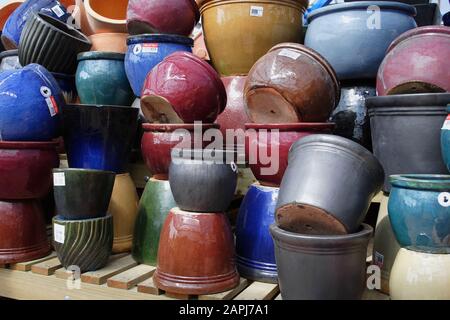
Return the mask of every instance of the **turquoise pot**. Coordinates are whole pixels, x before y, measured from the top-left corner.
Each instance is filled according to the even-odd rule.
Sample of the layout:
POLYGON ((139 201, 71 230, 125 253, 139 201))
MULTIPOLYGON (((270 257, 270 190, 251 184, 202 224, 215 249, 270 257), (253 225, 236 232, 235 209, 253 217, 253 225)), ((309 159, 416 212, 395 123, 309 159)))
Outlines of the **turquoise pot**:
POLYGON ((131 106, 135 98, 129 83, 125 72, 124 63, 125 54, 106 52, 86 52, 78 54, 78 66, 76 74, 76 85, 81 104, 112 105, 131 106))
POLYGON ((450 105, 447 106, 447 111, 449 114, 442 128, 441 133, 441 147, 443 159, 449 171, 450 171, 450 105))

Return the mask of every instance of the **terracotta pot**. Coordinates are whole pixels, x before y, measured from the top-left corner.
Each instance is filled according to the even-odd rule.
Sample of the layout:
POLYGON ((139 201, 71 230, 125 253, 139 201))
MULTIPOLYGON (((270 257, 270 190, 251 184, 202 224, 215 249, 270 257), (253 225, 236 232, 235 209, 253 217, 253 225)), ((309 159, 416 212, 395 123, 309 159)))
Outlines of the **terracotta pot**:
POLYGON ((126 33, 126 13, 128 2, 128 0, 117 0, 113 1, 107 0, 84 0, 84 7, 89 28, 94 33, 126 33))
POLYGON ((307 6, 307 1, 273 0, 262 1, 254 0, 239 1, 227 0, 215 0, 213 1, 205 1, 199 4, 202 17, 202 23, 206 45, 210 55, 212 63, 217 71, 222 75, 246 75, 257 60, 265 54, 270 48, 279 43, 286 42, 292 42, 301 43, 303 13, 307 6))
POLYGON ((128 5, 127 14, 127 29, 130 34, 158 33, 175 34, 189 36, 200 18, 200 15, 198 7, 194 0, 166 0, 162 1, 156 0, 130 0, 128 5))
POLYGON ((206 46, 203 34, 203 32, 200 32, 194 39, 194 44, 193 53, 198 57, 201 59, 209 61, 210 59, 210 57, 207 49, 206 46))
POLYGON ((450 171, 450 104, 447 108, 448 115, 441 130, 441 150, 443 158, 444 161, 449 171, 450 171))
POLYGON ((85 10, 84 0, 76 0, 76 4, 78 9, 77 11, 73 13, 76 22, 81 30, 86 36, 90 36, 94 34, 94 32, 91 28, 88 21, 87 17, 86 8, 85 10))
POLYGON ((0 54, 0 72, 5 71, 12 70, 16 70, 22 68, 21 64, 20 64, 18 55, 18 51, 16 48, 15 50, 11 50, 3 51, 0 54))
POLYGON ((235 255, 233 237, 230 225, 224 213, 193 213, 174 208, 170 212, 163 226, 161 233, 158 254, 158 264, 153 279, 157 287, 168 292, 195 295, 211 294, 230 290, 238 285, 239 279, 235 264, 235 255))
POLYGON ((0 201, 0 264, 8 264, 28 261, 44 257, 50 253, 50 246, 47 237, 46 225, 42 208, 37 200, 23 200, 19 201, 0 201))
POLYGON ((280 186, 285 171, 288 165, 288 153, 293 143, 303 138, 312 134, 323 133, 330 133, 334 127, 334 123, 321 123, 275 124, 252 124, 246 123, 246 141, 245 148, 246 158, 253 173, 260 183, 264 185, 275 186, 280 186), (271 157, 271 161, 267 165, 267 157, 271 157))
POLYGON ((129 173, 116 175, 114 186, 111 199, 108 210, 108 213, 112 215, 114 220, 114 232, 113 253, 127 252, 131 250, 135 223, 138 212, 139 199, 135 185, 129 173))
POLYGON ((41 198, 48 194, 51 189, 52 183, 52 168, 59 167, 59 159, 56 150, 57 143, 51 142, 0 142, 0 199, 6 200, 35 199, 41 198))
POLYGON ((147 76, 143 88, 141 96, 141 106, 145 116, 150 121, 162 123, 192 123, 195 121, 201 121, 207 123, 213 123, 217 117, 225 108, 227 100, 225 88, 218 75, 215 70, 204 61, 192 54, 187 52, 175 52, 165 58, 162 62, 155 66, 147 76))
POLYGON ((53 245, 60 261, 63 267, 67 269, 71 266, 77 266, 81 272, 95 271, 104 267, 107 263, 110 256, 113 240, 113 219, 111 215, 95 219, 73 220, 67 220, 59 216, 53 218, 53 245))
POLYGON ((326 122, 334 108, 338 105, 340 97, 340 89, 335 72, 325 59, 316 52, 302 45, 293 43, 284 43, 275 46, 265 55, 257 61, 250 71, 247 80, 244 91, 244 95, 250 117, 254 123, 281 123, 304 122, 326 122))
POLYGON ((91 51, 115 52, 118 53, 126 53, 127 49, 126 41, 128 34, 126 33, 100 33, 94 34, 88 37, 92 44, 91 51))
POLYGON ((448 74, 450 67, 450 61, 447 59, 450 54, 450 27, 440 26, 427 26, 418 28, 405 32, 392 42, 379 69, 377 77, 377 91, 380 96, 385 95, 413 93, 445 92, 450 90, 450 78, 448 74))
POLYGON ((133 257, 137 262, 152 265, 156 265, 157 261, 157 256, 161 229, 170 210, 176 206, 168 181, 151 178, 147 183, 139 204, 139 209, 134 231, 132 253, 133 257))
POLYGON ((14 11, 16 9, 21 5, 24 0, 20 1, 8 1, 0 6, 0 30, 3 30, 4 26, 6 22, 9 17, 14 11))

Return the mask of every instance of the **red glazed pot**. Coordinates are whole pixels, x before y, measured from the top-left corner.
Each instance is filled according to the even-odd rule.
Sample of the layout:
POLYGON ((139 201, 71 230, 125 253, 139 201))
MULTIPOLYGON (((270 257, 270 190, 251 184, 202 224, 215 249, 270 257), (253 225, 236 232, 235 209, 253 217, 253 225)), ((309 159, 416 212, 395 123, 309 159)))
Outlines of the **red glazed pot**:
POLYGON ((156 33, 177 34, 186 36, 190 35, 193 29, 200 19, 200 15, 197 3, 193 0, 129 0, 127 12, 127 26, 128 32, 132 35, 150 33, 156 33))
POLYGON ((227 100, 225 88, 218 74, 209 64, 190 53, 186 52, 175 52, 167 57, 160 63, 154 67, 147 77, 145 81, 141 97, 141 107, 146 118, 150 121, 162 123, 192 123, 195 121, 201 121, 205 123, 213 123, 217 117, 225 108, 227 100))
POLYGON ((246 158, 254 175, 262 185, 273 186, 280 186, 283 176, 288 164, 288 156, 291 145, 296 141, 311 134, 326 133, 330 133, 334 127, 334 123, 299 123, 295 124, 246 124, 246 142, 245 146, 246 158), (272 167, 275 173, 271 174, 262 171, 272 167), (271 157, 274 152, 274 159, 267 163, 267 157, 271 157), (271 131, 272 130, 278 130, 278 133, 271 131))
POLYGON ((207 146, 210 142, 202 142, 201 136, 198 137, 194 136, 196 129, 202 135, 207 130, 213 128, 218 128, 219 126, 215 124, 204 124, 200 125, 188 124, 151 124, 145 123, 143 126, 144 132, 141 143, 141 148, 143 157, 148 168, 155 178, 163 180, 168 180, 168 175, 171 158, 171 150, 183 140, 183 148, 191 149, 192 148, 198 148, 198 146, 207 146))
POLYGON ((426 26, 407 31, 394 40, 388 49, 387 53, 379 69, 377 77, 377 92, 379 96, 387 95, 415 93, 444 92, 450 91, 450 27, 440 26, 426 26))
POLYGON ((0 199, 4 200, 33 199, 41 198, 48 194, 52 186, 52 168, 58 167, 59 163, 59 158, 56 149, 58 142, 10 142, 0 141, 0 199))
POLYGON ((48 241, 44 214, 38 200, 24 200, 22 201, 0 201, 0 264, 6 264, 22 262, 38 259, 47 255, 50 251, 50 245, 48 241))
POLYGON ((158 253, 157 266, 153 279, 157 287, 168 292, 181 294, 198 295, 217 293, 229 290, 237 286, 239 282, 239 276, 236 269, 235 260, 234 240, 230 225, 224 213, 198 213, 183 211, 178 208, 174 208, 170 211, 161 231, 158 253))
POLYGON ((249 72, 244 91, 244 95, 250 117, 254 123, 286 123, 309 122, 322 122, 327 121, 331 113, 340 101, 340 87, 335 72, 329 63, 317 52, 300 44, 292 43, 282 43, 270 49, 268 53, 258 60, 249 72))

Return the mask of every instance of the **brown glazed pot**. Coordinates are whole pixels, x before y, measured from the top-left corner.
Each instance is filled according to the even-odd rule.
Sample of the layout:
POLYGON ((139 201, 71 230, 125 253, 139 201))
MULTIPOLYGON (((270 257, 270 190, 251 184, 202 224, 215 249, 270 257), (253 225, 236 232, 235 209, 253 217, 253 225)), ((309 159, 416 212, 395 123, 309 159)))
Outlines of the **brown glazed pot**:
POLYGON ((239 282, 239 276, 236 269, 235 260, 234 239, 228 219, 223 213, 196 213, 183 211, 178 208, 174 208, 170 212, 161 231, 158 254, 158 264, 153 279, 157 287, 168 292, 181 294, 198 295, 217 293, 229 290, 237 286, 239 282))
POLYGON ((335 72, 329 63, 317 52, 302 45, 294 43, 282 43, 274 47, 253 66, 249 73, 244 91, 244 96, 250 118, 254 123, 283 123, 306 122, 325 122, 339 102, 340 98, 340 87, 335 72))

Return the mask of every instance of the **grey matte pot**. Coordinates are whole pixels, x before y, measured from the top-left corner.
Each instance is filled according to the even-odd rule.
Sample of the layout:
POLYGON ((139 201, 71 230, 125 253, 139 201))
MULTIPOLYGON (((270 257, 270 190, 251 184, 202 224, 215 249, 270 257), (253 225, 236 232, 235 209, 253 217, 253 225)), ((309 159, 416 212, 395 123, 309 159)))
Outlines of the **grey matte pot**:
POLYGON ((357 233, 339 236, 315 236, 292 233, 279 228, 274 224, 269 227, 274 240, 280 290, 283 300, 350 300, 360 299, 365 289, 367 248, 373 229, 364 223, 357 233))
POLYGON ((431 94, 406 94, 367 98, 366 105, 368 107, 371 126, 373 149, 375 155, 380 161, 385 171, 384 191, 389 192, 391 188, 389 181, 389 175, 406 174, 447 174, 448 172, 441 155, 440 138, 442 125, 447 117, 446 106, 450 101, 450 93, 433 93, 431 94))
POLYGON ((276 214, 276 220, 279 226, 286 230, 306 234, 319 234, 333 235, 352 233, 356 231, 364 219, 373 197, 380 191, 383 183, 384 175, 383 168, 376 158, 366 149, 355 142, 338 136, 317 134, 300 139, 292 145, 289 153, 288 166, 281 183, 276 214))

